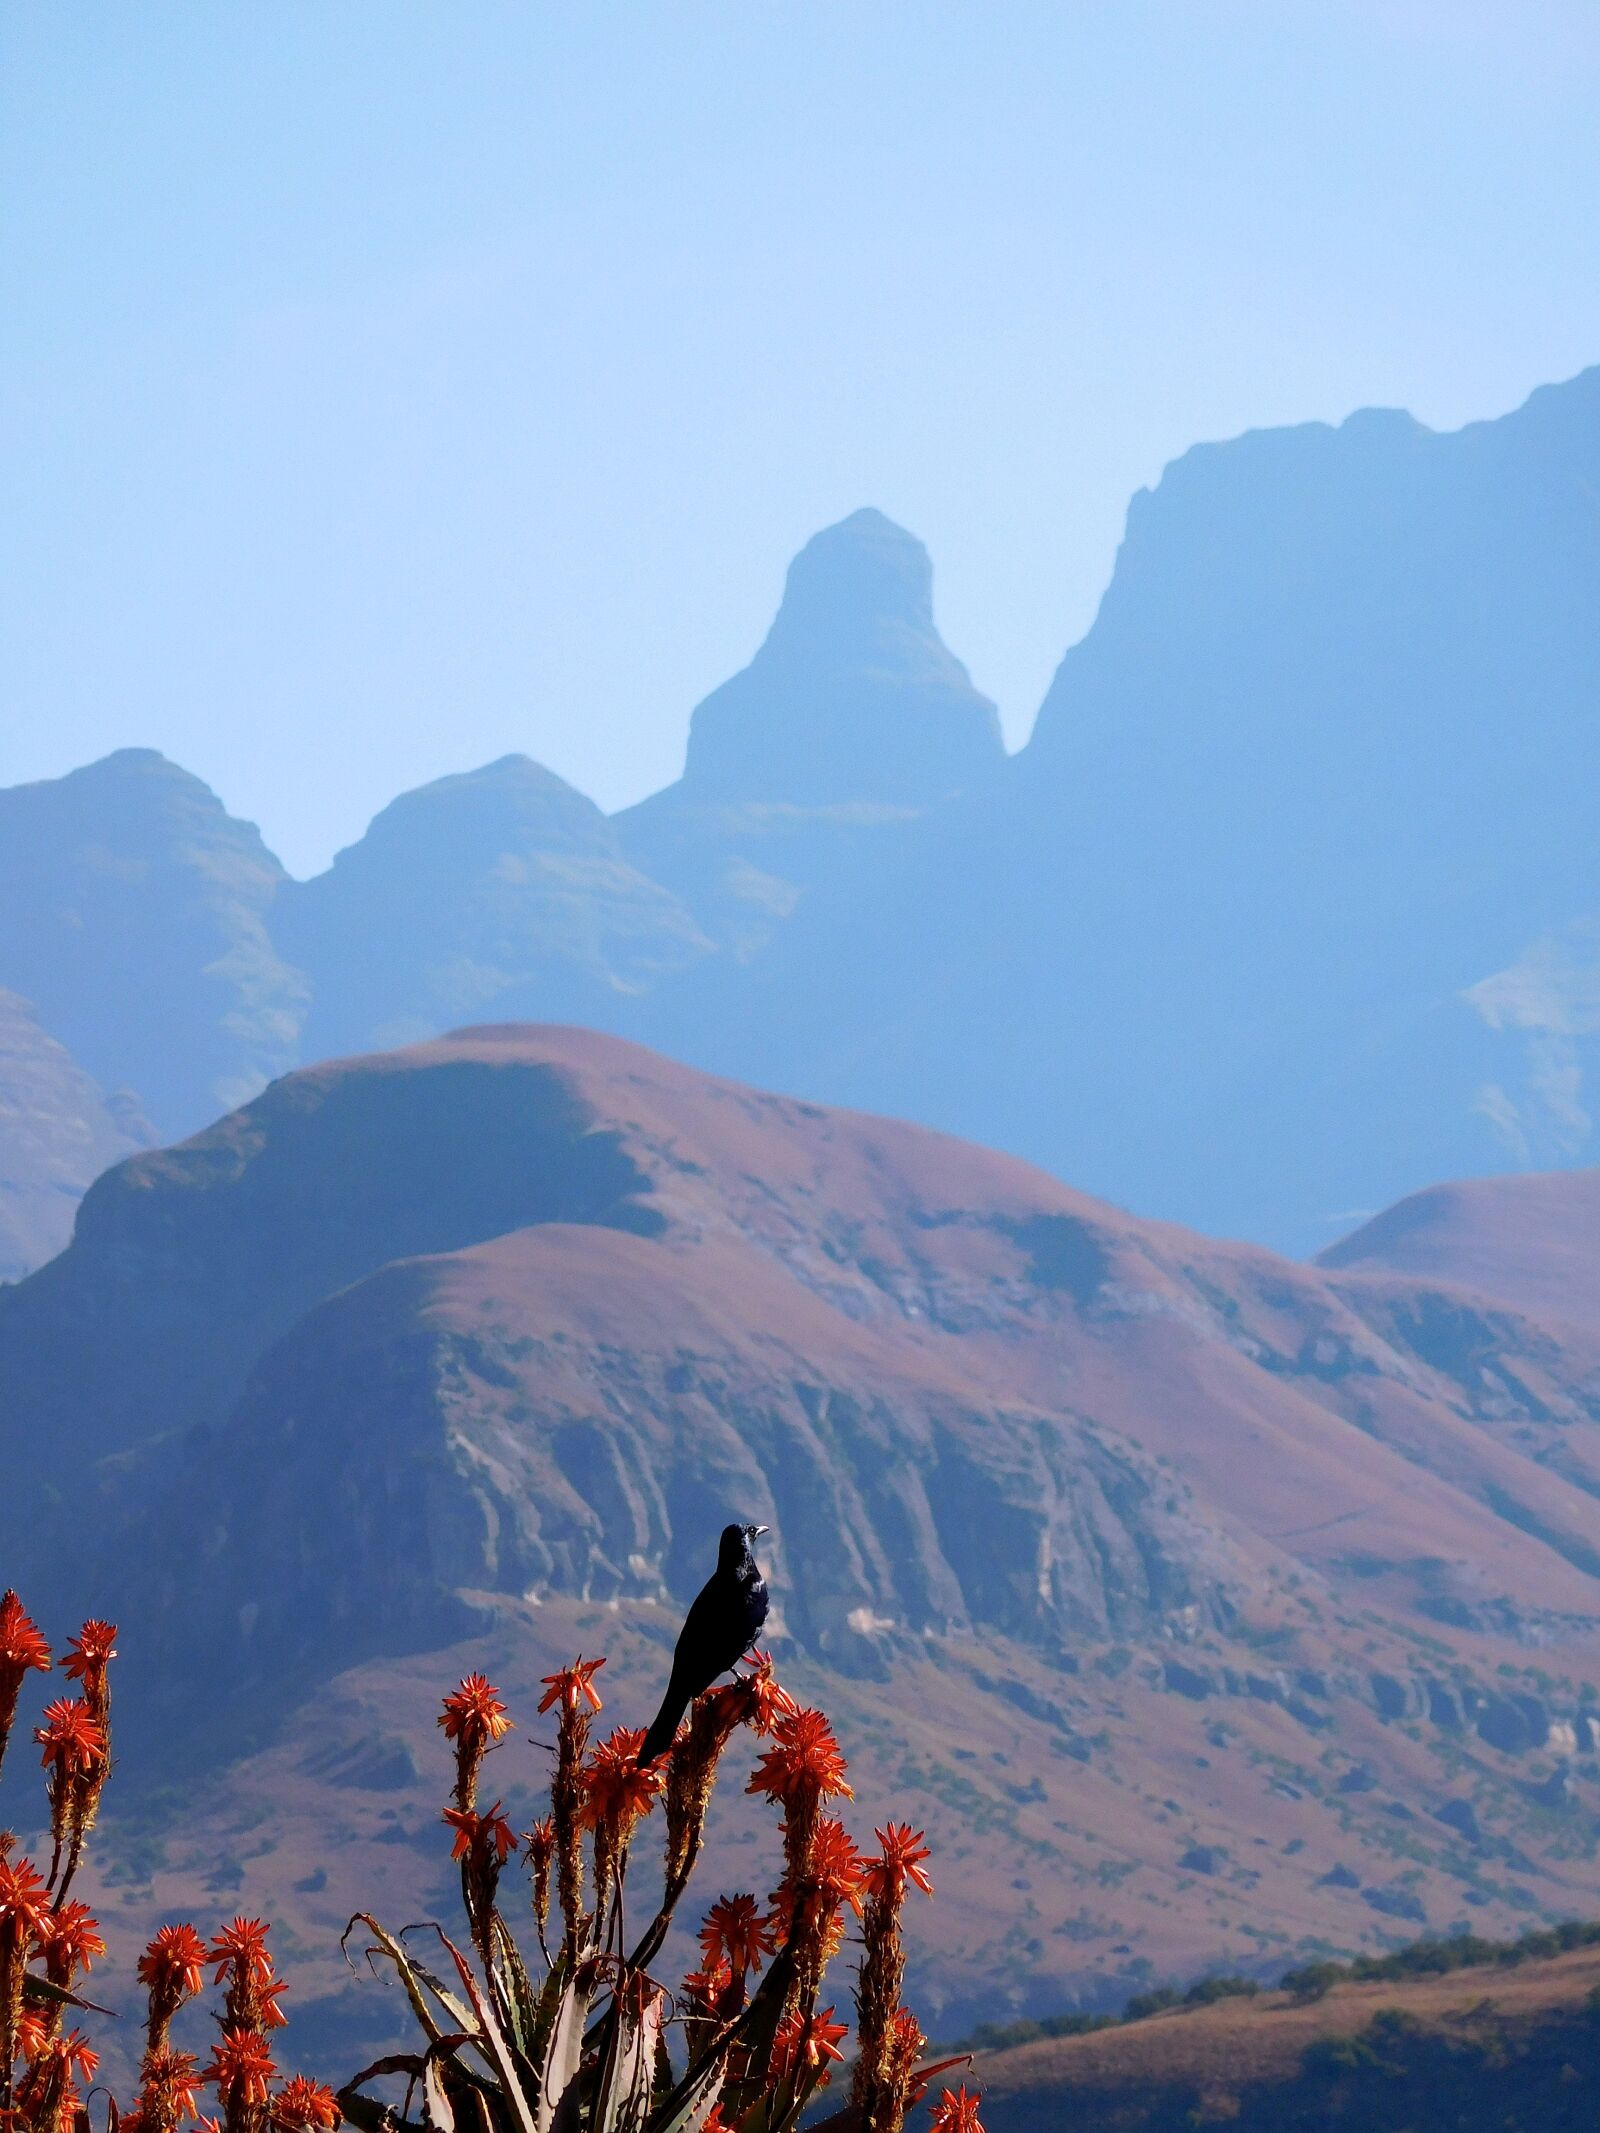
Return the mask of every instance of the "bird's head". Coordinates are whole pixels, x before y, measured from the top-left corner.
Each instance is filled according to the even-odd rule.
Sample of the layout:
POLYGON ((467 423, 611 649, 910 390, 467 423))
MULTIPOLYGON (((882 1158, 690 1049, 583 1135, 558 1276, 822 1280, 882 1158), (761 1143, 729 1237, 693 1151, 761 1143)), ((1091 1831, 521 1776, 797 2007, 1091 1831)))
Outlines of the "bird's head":
POLYGON ((736 1564, 759 1538, 770 1530, 763 1524, 735 1523, 723 1528, 719 1551, 719 1564, 736 1564))

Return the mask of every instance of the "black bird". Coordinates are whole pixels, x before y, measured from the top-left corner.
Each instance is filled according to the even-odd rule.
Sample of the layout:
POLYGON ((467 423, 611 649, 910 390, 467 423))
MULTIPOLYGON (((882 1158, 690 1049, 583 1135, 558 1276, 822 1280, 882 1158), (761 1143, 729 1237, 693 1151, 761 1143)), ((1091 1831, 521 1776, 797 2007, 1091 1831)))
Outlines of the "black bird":
POLYGON ((654 1762, 672 1743, 687 1706, 748 1651, 767 1618, 769 1603, 768 1588, 751 1551, 751 1543, 769 1529, 764 1525, 729 1524, 721 1534, 717 1569, 693 1601, 677 1640, 669 1681, 660 1709, 641 1746, 638 1759, 641 1766, 654 1762))

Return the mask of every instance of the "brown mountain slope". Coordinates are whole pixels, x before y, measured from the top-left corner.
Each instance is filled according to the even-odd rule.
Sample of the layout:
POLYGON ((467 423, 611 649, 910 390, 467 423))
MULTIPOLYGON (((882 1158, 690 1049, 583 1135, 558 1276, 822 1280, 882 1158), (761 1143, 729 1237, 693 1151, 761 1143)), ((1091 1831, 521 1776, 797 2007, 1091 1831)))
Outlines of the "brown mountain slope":
POLYGON ((1322 1267, 1419 1276, 1470 1288, 1532 1314, 1600 1325, 1600 1169, 1470 1180, 1437 1186, 1404 1199, 1322 1254, 1322 1267))
POLYGON ((529 1705, 535 1678, 574 1644, 610 1647, 619 1717, 651 1705, 675 1615, 705 1573, 708 1537, 734 1512, 774 1525, 775 1630, 788 1669, 832 1707, 863 1768, 862 1802, 927 1820, 947 1898, 919 1975, 932 2015, 1116 1997, 1146 1978, 1479 1918, 1496 1931, 1600 1899, 1593 1802, 1600 1707, 1600 1555, 1595 1548, 1600 1335, 1428 1279, 1307 1268, 1124 1216, 1008 1159, 914 1128, 770 1097, 577 1030, 498 1027, 291 1076, 200 1137, 120 1166, 89 1193, 71 1250, 0 1301, 0 1532, 9 1578, 53 1612, 93 1604, 122 1621, 129 1716, 118 1724, 130 1783, 182 1743, 207 1790, 156 1842, 134 1817, 121 1859, 129 1920, 213 1890, 286 1914, 305 1947, 327 1951, 367 1867, 392 1882, 398 1864, 370 1845, 428 1833, 438 1788, 418 1684, 481 1662, 529 1705), (314 1889, 296 1824, 339 1832, 337 1861, 314 1889))

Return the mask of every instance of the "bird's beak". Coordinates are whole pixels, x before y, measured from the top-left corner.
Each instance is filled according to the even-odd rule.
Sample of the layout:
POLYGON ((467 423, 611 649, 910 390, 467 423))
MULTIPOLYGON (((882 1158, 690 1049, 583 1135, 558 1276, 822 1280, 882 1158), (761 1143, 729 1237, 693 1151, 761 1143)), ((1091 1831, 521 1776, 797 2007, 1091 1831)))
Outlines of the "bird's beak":
POLYGON ((769 1532, 770 1528, 765 1525, 756 1525, 753 1530, 753 1537, 760 1537, 769 1532))

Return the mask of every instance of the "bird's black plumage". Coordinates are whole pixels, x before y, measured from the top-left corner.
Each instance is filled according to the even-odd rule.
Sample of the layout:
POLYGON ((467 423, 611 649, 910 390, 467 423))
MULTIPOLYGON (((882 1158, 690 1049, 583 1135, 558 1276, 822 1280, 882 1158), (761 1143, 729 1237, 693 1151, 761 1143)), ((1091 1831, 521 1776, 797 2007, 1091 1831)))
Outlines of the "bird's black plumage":
POLYGON ((722 1531, 716 1570, 692 1603, 677 1641, 668 1685, 660 1709, 639 1750, 640 1764, 652 1763, 670 1746, 688 1705, 748 1651, 766 1620, 769 1604, 768 1589, 751 1550, 752 1541, 767 1530, 764 1526, 731 1524, 722 1531))

